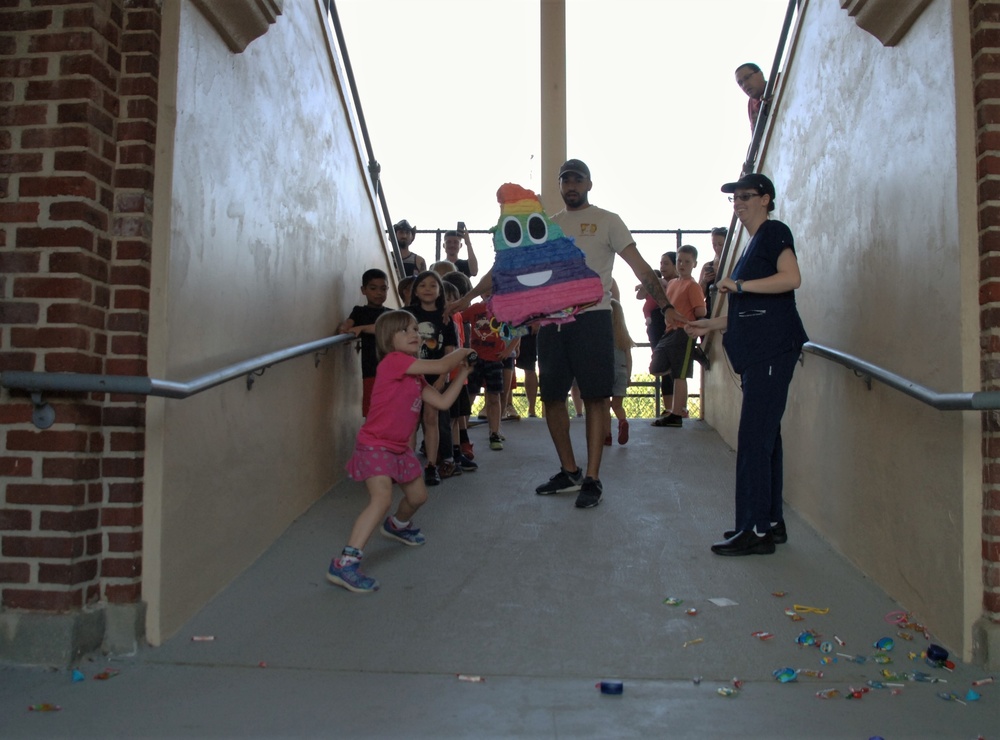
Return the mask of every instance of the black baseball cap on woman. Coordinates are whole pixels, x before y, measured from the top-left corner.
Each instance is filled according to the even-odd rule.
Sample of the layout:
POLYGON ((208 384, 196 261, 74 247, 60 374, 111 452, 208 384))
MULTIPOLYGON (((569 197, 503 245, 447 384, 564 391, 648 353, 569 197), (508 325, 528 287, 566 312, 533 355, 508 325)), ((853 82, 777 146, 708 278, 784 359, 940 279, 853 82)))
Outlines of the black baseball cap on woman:
POLYGON ((741 179, 735 182, 725 183, 721 188, 721 192, 726 193, 733 193, 739 189, 754 189, 761 195, 769 195, 774 202, 775 198, 775 189, 773 184, 769 178, 762 174, 758 173, 751 173, 741 177, 741 179))

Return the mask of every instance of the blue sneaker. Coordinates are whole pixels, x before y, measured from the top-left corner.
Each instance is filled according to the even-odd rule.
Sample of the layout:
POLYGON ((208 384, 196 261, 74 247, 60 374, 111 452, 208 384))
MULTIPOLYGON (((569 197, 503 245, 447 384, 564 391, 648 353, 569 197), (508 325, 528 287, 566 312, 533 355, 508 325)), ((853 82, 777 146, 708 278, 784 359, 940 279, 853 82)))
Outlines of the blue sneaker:
POLYGON ((337 565, 337 558, 333 558, 326 577, 329 582, 356 593, 367 593, 377 591, 380 586, 378 581, 363 574, 360 570, 360 561, 354 561, 341 567, 337 565))
POLYGON ((419 546, 425 544, 425 537, 418 528, 408 527, 404 529, 396 529, 391 522, 391 517, 387 517, 380 530, 381 533, 384 537, 395 540, 409 546, 419 546))

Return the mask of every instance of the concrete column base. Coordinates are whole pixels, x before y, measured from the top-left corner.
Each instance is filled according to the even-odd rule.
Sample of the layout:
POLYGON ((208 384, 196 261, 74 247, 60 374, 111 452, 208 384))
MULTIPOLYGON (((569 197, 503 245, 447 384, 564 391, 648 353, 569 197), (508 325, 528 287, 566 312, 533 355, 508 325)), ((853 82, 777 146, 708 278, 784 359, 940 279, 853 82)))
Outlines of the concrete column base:
POLYGON ((973 627, 973 661, 988 671, 1000 671, 1000 624, 986 618, 982 616, 973 627))
POLYGON ((30 665, 43 665, 66 667, 72 665, 84 655, 99 651, 106 655, 134 654, 145 636, 145 603, 132 604, 105 604, 65 614, 6 611, 0 612, 0 662, 30 665))

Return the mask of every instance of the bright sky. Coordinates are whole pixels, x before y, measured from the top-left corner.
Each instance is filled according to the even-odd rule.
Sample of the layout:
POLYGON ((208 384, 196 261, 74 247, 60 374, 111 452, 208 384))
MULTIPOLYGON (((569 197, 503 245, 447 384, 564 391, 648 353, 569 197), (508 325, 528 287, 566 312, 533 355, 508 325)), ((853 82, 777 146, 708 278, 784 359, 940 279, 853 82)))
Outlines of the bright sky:
MULTIPOLYGON (((591 203, 619 213, 631 229, 706 229, 729 224, 732 210, 719 186, 738 177, 750 139, 746 97, 734 82, 734 69, 751 60, 769 74, 788 0, 566 0, 567 56, 568 157, 582 158, 592 171, 591 203)), ((473 230, 489 229, 498 221, 497 187, 511 181, 538 192, 540 145, 539 0, 336 0, 392 221, 407 219, 419 229, 452 228, 461 219, 473 230)), ((633 339, 645 342, 640 302, 631 297, 635 279, 627 265, 619 259, 615 270, 633 339)), ((636 236, 638 249, 655 269, 661 253, 675 248, 675 237, 636 236)), ((472 237, 483 274, 492 263, 492 245, 486 234, 472 237)), ((431 262, 434 257, 434 236, 419 233, 411 249, 431 262)), ((699 249, 699 268, 712 253, 707 235, 684 239, 699 249)))

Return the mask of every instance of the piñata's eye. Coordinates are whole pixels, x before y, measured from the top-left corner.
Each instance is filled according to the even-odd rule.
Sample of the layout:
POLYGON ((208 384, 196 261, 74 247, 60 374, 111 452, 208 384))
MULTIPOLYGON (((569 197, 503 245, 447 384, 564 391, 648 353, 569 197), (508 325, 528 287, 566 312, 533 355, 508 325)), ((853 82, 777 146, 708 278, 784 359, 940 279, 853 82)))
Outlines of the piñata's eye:
POLYGON ((528 236, 532 242, 538 244, 548 241, 548 227, 544 217, 538 213, 533 213, 528 217, 527 226, 528 236))
POLYGON ((508 246, 513 247, 520 246, 523 235, 521 224, 517 218, 509 215, 503 222, 503 237, 508 246))

